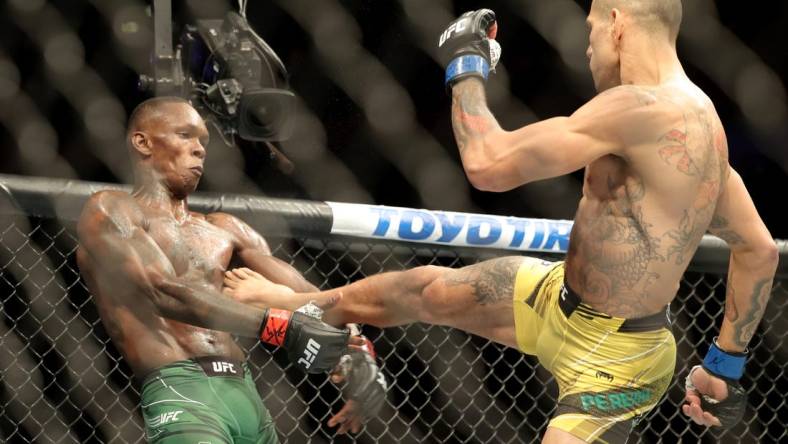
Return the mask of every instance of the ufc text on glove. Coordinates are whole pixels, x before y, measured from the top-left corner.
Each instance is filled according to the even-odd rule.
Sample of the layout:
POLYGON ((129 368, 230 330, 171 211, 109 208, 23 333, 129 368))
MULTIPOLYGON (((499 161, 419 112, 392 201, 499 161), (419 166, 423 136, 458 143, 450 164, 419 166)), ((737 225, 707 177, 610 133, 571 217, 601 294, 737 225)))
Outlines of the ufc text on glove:
POLYGON ((450 88, 455 82, 468 77, 488 78, 489 72, 494 70, 501 53, 500 46, 494 39, 497 33, 497 25, 494 11, 487 9, 467 12, 449 24, 440 36, 438 44, 438 53, 441 64, 445 67, 445 85, 450 88))

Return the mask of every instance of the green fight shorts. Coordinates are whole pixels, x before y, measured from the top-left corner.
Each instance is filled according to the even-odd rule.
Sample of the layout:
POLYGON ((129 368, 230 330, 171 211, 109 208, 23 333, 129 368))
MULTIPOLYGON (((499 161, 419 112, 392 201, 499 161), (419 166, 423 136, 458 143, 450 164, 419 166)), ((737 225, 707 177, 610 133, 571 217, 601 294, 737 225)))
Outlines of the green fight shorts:
POLYGON ((147 441, 154 444, 198 444, 279 443, 273 422, 259 395, 246 364, 224 357, 200 357, 187 360, 174 362, 155 370, 146 376, 143 382, 141 396, 141 407, 145 423, 147 441))

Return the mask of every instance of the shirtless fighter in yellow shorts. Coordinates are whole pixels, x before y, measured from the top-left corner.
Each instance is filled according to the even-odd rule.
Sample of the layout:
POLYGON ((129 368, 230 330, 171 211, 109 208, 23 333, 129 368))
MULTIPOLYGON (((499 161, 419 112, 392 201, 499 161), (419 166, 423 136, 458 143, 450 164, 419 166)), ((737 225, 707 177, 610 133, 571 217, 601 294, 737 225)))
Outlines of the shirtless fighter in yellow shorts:
POLYGON ((559 405, 543 439, 546 443, 625 442, 635 421, 656 406, 671 381, 675 367, 676 347, 665 312, 705 231, 727 240, 731 254, 725 317, 702 365, 695 367, 687 379, 687 399, 682 411, 701 425, 731 426, 740 419, 747 398, 740 384, 748 344, 766 307, 777 263, 777 248, 737 173, 729 166, 726 136, 711 100, 687 78, 677 57, 675 44, 682 14, 680 0, 596 0, 588 16, 590 69, 599 94, 571 115, 544 120, 513 131, 502 130, 486 105, 484 81, 497 60, 496 23, 492 10, 468 12, 450 24, 440 38, 439 47, 446 69, 446 84, 451 90, 454 131, 465 170, 473 186, 486 191, 504 191, 533 181, 566 174, 585 167, 585 180, 565 262, 553 263, 526 257, 499 258, 459 269, 429 266, 373 276, 327 293, 279 297, 287 291, 242 270, 226 275, 230 294, 244 302, 293 309, 310 300, 342 294, 341 302, 325 315, 328 322, 365 322, 383 327, 420 321, 455 327, 537 356, 559 383, 559 405))

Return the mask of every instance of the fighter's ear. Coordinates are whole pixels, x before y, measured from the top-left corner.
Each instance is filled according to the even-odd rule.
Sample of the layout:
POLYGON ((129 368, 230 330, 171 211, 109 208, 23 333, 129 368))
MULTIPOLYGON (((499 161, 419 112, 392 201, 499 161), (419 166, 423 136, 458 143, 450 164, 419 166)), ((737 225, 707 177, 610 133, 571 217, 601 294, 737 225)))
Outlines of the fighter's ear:
POLYGON ((149 157, 152 153, 152 146, 150 137, 146 133, 142 131, 134 131, 130 136, 129 142, 132 148, 144 157, 149 157))
POLYGON ((612 8, 610 12, 611 33, 611 37, 612 37, 616 46, 620 46, 624 26, 624 22, 622 14, 620 10, 616 8, 612 8))

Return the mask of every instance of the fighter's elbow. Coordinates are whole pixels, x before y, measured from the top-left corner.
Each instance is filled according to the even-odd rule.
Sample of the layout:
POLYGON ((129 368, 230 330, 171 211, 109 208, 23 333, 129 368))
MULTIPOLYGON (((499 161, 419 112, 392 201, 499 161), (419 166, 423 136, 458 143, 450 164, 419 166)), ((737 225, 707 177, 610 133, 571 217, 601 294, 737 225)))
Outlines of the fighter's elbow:
POLYGON ((193 295, 189 289, 178 283, 173 281, 165 276, 153 277, 155 283, 146 292, 148 298, 160 315, 166 318, 182 322, 207 328, 211 328, 212 308, 193 295))
POLYGON ((146 279, 141 284, 142 292, 150 301, 155 306, 161 311, 165 311, 173 305, 172 297, 167 287, 168 285, 166 278, 162 274, 155 272, 147 273, 146 279))
POLYGON ((170 318, 174 307, 181 309, 185 306, 192 306, 184 298, 184 292, 181 285, 173 281, 163 274, 157 271, 149 271, 141 282, 142 292, 158 310, 170 318))
POLYGON ((760 239, 749 242, 744 245, 739 245, 731 246, 732 255, 737 256, 750 266, 755 268, 766 269, 776 269, 779 261, 779 256, 780 250, 777 244, 771 237, 764 236, 760 239))
POLYGON ((494 192, 498 192, 502 191, 500 186, 493 176, 489 171, 478 165, 467 165, 465 169, 466 176, 470 184, 475 188, 481 191, 494 192))
POLYGON ((475 188, 482 191, 495 192, 504 192, 529 182, 527 169, 528 165, 522 165, 517 159, 517 148, 512 146, 512 141, 507 132, 497 131, 471 143, 464 151, 462 157, 463 167, 469 182, 475 188))
POLYGON ((520 185, 523 185, 529 182, 519 177, 514 178, 494 167, 486 167, 474 168, 466 168, 466 176, 473 187, 481 191, 492 192, 504 192, 509 191, 520 185))
POLYGON ((137 292, 149 296, 153 294, 163 285, 164 277, 162 274, 151 268, 146 268, 140 259, 136 257, 131 257, 121 263, 120 267, 117 271, 128 280, 128 284, 134 287, 137 292))
POLYGON ((501 161, 485 155, 479 155, 477 156, 467 156, 463 160, 463 167, 467 178, 470 184, 475 188, 481 191, 494 192, 502 192, 507 191, 513 188, 509 183, 508 179, 500 167, 501 161))
POLYGON ((763 261, 767 264, 776 268, 779 261, 779 256, 780 250, 777 244, 774 240, 770 238, 764 242, 758 249, 763 261))

